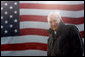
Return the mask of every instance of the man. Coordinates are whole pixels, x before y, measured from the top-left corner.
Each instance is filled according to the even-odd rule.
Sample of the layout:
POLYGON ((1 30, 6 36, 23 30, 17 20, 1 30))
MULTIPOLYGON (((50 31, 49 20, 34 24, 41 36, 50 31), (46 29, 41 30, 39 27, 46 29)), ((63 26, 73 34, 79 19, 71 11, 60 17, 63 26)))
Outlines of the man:
POLYGON ((48 30, 51 35, 50 36, 48 40, 48 47, 47 52, 47 56, 82 56, 82 50, 83 52, 82 47, 82 43, 80 34, 77 28, 78 27, 76 27, 73 25, 68 25, 64 24, 64 23, 59 15, 53 12, 49 14, 47 20, 48 18, 48 22, 50 26, 50 29, 48 30))

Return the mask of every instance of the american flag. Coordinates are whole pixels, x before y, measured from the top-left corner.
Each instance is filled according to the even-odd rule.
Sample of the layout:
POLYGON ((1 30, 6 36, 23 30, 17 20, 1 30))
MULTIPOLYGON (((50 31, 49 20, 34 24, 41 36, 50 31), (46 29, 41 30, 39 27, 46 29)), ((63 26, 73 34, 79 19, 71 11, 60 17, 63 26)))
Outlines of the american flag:
POLYGON ((55 11, 59 12, 59 13, 61 16, 63 21, 67 24, 72 24, 76 25, 80 32, 83 40, 84 42, 84 1, 1 1, 1 56, 47 56, 47 42, 49 35, 47 32, 47 31, 49 28, 49 24, 47 22, 47 16, 50 12, 55 11))

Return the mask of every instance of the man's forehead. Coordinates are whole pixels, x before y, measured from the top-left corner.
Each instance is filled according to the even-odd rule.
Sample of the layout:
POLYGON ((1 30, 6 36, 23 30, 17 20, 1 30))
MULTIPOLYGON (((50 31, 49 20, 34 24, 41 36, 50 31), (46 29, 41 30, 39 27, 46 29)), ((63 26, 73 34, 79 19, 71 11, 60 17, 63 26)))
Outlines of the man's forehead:
POLYGON ((56 19, 57 20, 58 15, 54 14, 51 14, 49 17, 50 20, 56 19))
POLYGON ((48 16, 53 17, 57 16, 55 17, 59 16, 58 15, 54 13, 53 13, 48 16))

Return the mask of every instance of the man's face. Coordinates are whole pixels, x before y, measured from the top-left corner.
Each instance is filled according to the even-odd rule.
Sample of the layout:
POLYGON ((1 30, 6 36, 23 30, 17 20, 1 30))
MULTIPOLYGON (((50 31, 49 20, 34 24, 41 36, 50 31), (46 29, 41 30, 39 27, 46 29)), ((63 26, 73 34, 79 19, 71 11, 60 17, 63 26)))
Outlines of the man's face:
POLYGON ((58 29, 59 25, 59 20, 58 20, 56 15, 54 14, 52 15, 50 15, 49 19, 48 23, 49 22, 51 29, 55 31, 56 30, 58 29))

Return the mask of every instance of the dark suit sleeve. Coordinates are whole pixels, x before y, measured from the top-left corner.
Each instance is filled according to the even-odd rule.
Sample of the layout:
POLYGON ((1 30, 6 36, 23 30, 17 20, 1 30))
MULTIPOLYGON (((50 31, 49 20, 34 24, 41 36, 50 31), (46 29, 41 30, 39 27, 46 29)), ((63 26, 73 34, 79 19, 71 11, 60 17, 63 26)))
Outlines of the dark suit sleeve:
POLYGON ((69 35, 70 33, 69 37, 70 35, 70 55, 73 56, 82 56, 82 42, 80 34, 76 26, 72 26, 70 29, 69 35))
POLYGON ((50 48, 50 39, 48 39, 48 43, 47 50, 47 56, 51 56, 51 54, 50 51, 51 53, 50 48))

